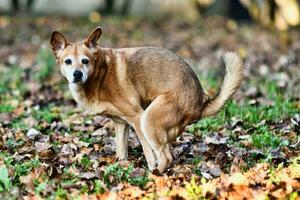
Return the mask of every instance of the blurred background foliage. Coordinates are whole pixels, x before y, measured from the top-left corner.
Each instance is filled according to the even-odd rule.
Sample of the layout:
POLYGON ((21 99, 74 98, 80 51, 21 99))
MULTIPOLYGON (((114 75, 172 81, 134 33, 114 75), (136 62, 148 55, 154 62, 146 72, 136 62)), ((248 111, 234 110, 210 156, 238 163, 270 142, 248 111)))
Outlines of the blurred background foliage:
POLYGON ((279 30, 284 31, 291 27, 299 25, 300 21, 299 6, 299 0, 238 0, 225 0, 229 3, 224 4, 224 1, 206 0, 196 0, 196 4, 198 9, 200 13, 204 13, 216 6, 217 13, 221 9, 228 15, 236 19, 248 19, 250 17, 257 22, 267 27, 274 28, 279 30), (224 8, 221 8, 222 4, 224 8))
POLYGON ((26 13, 39 13, 43 12, 47 13, 55 11, 55 13, 60 12, 65 14, 80 15, 89 13, 91 22, 95 22, 100 21, 101 15, 128 15, 132 14, 145 15, 153 15, 165 13, 181 13, 193 20, 197 19, 201 16, 221 15, 226 16, 238 21, 242 20, 253 21, 257 22, 265 27, 277 29, 281 31, 285 31, 292 27, 298 26, 300 22, 300 0, 224 0, 220 1, 214 0, 189 0, 185 1, 175 0, 167 0, 163 1, 155 0, 146 0, 142 1, 134 0, 68 0, 61 1, 53 0, 2 0, 0 3, 0 12, 5 13, 17 14, 21 12, 26 13))

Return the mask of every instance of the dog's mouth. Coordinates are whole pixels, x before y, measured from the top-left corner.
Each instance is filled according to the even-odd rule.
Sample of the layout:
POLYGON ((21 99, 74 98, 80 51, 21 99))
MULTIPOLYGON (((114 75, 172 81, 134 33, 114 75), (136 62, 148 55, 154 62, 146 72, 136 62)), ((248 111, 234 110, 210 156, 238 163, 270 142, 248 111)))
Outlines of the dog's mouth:
POLYGON ((83 83, 82 79, 75 79, 74 78, 73 83, 83 83))

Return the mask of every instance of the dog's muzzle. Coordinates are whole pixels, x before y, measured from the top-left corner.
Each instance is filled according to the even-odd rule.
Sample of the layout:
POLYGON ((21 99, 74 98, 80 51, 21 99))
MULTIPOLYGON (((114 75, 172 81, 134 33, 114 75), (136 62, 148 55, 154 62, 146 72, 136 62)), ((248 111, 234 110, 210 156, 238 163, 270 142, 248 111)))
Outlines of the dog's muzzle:
POLYGON ((82 82, 83 73, 81 71, 77 70, 76 71, 75 70, 73 74, 74 80, 73 78, 73 83, 82 82))

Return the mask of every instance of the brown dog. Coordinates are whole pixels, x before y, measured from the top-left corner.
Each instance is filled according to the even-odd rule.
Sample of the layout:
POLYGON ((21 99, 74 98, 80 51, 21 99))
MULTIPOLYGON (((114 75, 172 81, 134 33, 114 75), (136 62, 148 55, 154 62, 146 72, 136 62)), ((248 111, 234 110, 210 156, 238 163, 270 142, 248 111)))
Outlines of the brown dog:
POLYGON ((171 141, 183 132, 186 126, 193 121, 216 114, 239 87, 243 78, 243 69, 241 59, 234 53, 226 53, 223 58, 226 68, 226 74, 220 91, 214 98, 209 98, 204 92, 196 75, 185 61, 170 51, 162 48, 149 47, 114 49, 108 48, 100 48, 97 43, 102 33, 101 28, 97 28, 83 42, 69 43, 62 34, 56 31, 52 33, 50 42, 62 74, 69 81, 69 88, 76 102, 91 113, 109 116, 115 121, 116 143, 116 154, 119 159, 127 159, 128 137, 129 124, 134 128, 141 143, 150 170, 158 169, 161 173, 170 165, 173 159, 171 151, 171 141))

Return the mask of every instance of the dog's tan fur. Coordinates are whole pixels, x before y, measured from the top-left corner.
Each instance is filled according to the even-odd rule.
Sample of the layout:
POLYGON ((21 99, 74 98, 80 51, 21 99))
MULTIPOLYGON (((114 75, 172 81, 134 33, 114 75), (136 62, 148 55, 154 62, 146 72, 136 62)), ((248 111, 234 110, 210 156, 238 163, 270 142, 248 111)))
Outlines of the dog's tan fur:
POLYGON ((83 70, 84 66, 77 58, 81 55, 87 56, 90 61, 88 68, 88 79, 82 83, 69 83, 71 92, 75 100, 85 109, 95 114, 109 115, 115 122, 116 140, 116 154, 119 159, 127 159, 128 137, 129 124, 134 128, 142 146, 150 170, 157 169, 162 173, 170 165, 173 159, 171 151, 171 141, 183 132, 184 128, 190 123, 203 117, 210 116, 216 114, 239 87, 243 78, 243 69, 241 59, 234 53, 226 53, 223 58, 226 68, 226 74, 220 91, 214 98, 209 98, 204 92, 197 77, 187 63, 173 53, 163 48, 149 47, 115 49, 98 47, 97 42, 103 30, 96 28, 85 41, 76 43, 68 43, 62 34, 53 31, 50 42, 62 73, 65 77, 68 70, 76 69, 83 70), (68 67, 63 64, 67 56, 73 56, 75 63, 68 67))

